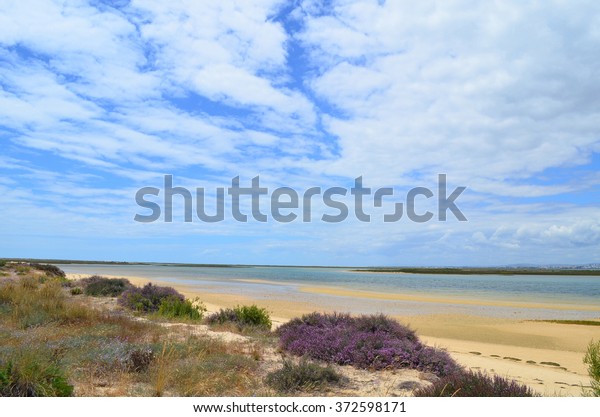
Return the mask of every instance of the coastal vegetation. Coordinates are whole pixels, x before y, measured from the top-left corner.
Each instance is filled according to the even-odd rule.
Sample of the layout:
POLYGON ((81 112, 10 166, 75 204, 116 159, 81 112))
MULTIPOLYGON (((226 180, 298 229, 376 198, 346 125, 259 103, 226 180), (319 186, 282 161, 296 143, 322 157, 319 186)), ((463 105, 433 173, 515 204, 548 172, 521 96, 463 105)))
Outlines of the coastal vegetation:
POLYGON ((591 394, 596 397, 600 397, 600 340, 596 341, 592 340, 589 344, 584 359, 584 363, 587 365, 590 378, 591 394))
POLYGON ((430 386, 417 389, 412 395, 419 397, 532 397, 537 396, 531 389, 512 380, 505 378, 496 375, 492 376, 477 372, 461 370, 436 381, 430 386))
POLYGON ((21 351, 11 351, 8 357, 0 360, 0 397, 67 397, 73 394, 74 386, 68 383, 64 370, 53 361, 46 349, 29 349, 21 351))
POLYGON ((158 311, 156 313, 158 316, 170 319, 185 319, 193 321, 199 321, 203 319, 203 316, 206 311, 205 307, 197 297, 193 300, 186 299, 182 300, 176 297, 168 297, 160 303, 158 311))
POLYGON ((0 270, 3 276, 0 281, 0 396, 227 396, 324 394, 332 391, 342 395, 351 395, 358 391, 344 391, 352 382, 351 376, 359 372, 384 374, 405 369, 416 370, 422 377, 408 385, 423 395, 530 395, 529 389, 511 381, 466 371, 455 362, 446 351, 430 347, 421 342, 413 330, 384 315, 355 316, 338 313, 331 314, 313 313, 292 320, 271 332, 272 321, 267 310, 256 305, 245 305, 224 309, 205 317, 206 307, 197 299, 191 300, 172 288, 150 284, 138 288, 127 280, 94 276, 78 281, 68 281, 60 270, 26 264, 5 264, 0 270), (231 326, 236 334, 224 332, 219 326, 231 326))
POLYGON ((236 326, 240 330, 251 328, 252 329, 271 331, 272 323, 269 314, 266 309, 253 305, 249 306, 237 306, 233 308, 221 309, 207 317, 207 323, 213 325, 224 325, 231 324, 236 326))
POLYGON ((329 314, 313 313, 292 320, 277 329, 282 350, 293 354, 340 365, 352 365, 359 368, 374 369, 407 368, 430 372, 440 377, 450 375, 459 371, 460 367, 447 352, 424 345, 417 337, 414 331, 383 315, 359 316, 354 317, 348 314, 329 314))
MULTIPOLYGON (((263 394, 262 376, 257 373, 256 354, 252 355, 253 347, 241 342, 227 342, 191 333, 185 328, 162 326, 160 322, 137 318, 118 308, 116 302, 109 308, 104 308, 106 298, 71 296, 69 287, 58 277, 50 278, 31 269, 27 275, 18 275, 15 267, 4 271, 9 275, 0 281, 0 396, 89 396, 216 395, 231 396, 263 394)), ((165 311, 173 311, 171 304, 165 311)))
POLYGON ((343 376, 330 365, 325 366, 309 360, 303 357, 297 364, 289 359, 284 360, 281 368, 268 374, 266 378, 266 383, 277 391, 284 393, 291 393, 297 391, 312 391, 323 388, 325 386, 339 384, 343 381, 343 376))
POLYGON ((123 278, 119 279, 111 279, 95 275, 90 277, 82 279, 77 282, 78 287, 82 287, 85 294, 89 296, 104 297, 116 297, 121 295, 124 291, 134 287, 128 280, 123 278))
POLYGON ((184 301, 185 297, 173 288, 154 285, 151 282, 142 287, 132 287, 122 293, 117 300, 118 304, 126 308, 139 312, 155 312, 159 310, 162 303, 167 300, 175 300, 184 301))

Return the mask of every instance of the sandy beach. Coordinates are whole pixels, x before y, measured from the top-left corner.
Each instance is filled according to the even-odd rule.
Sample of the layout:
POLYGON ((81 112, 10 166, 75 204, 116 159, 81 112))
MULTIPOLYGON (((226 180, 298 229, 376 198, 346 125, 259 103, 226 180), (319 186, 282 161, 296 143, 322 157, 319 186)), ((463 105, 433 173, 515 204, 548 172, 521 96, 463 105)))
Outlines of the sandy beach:
MULTIPOLYGON (((401 322, 412 327, 427 344, 447 349, 452 356, 462 365, 476 370, 482 370, 522 382, 544 396, 582 396, 582 387, 589 386, 589 378, 583 360, 585 349, 590 340, 600 338, 600 326, 576 325, 470 315, 440 314, 405 316, 391 315, 401 322)), ((340 311, 322 303, 291 300, 287 298, 281 298, 281 294, 267 294, 259 300, 247 296, 203 291, 193 287, 155 279, 126 276, 134 285, 143 285, 149 282, 174 287, 189 298, 199 297, 210 313, 222 307, 230 307, 240 304, 257 304, 268 309, 271 313, 274 327, 294 317, 314 311, 340 311)), ((398 298, 406 301, 460 303, 458 299, 418 299, 409 295, 373 293, 328 287, 301 287, 302 292, 325 294, 357 302, 372 303, 378 299, 398 298)), ((583 305, 576 307, 588 311, 597 311, 600 318, 600 307, 583 305)), ((89 275, 81 274, 68 274, 68 279, 78 279, 89 275)), ((463 300, 480 305, 486 305, 485 301, 463 300)), ((529 308, 548 308, 548 305, 530 305, 529 308)), ((558 310, 564 306, 552 306, 558 310)), ((256 280, 244 280, 251 283, 256 280)))

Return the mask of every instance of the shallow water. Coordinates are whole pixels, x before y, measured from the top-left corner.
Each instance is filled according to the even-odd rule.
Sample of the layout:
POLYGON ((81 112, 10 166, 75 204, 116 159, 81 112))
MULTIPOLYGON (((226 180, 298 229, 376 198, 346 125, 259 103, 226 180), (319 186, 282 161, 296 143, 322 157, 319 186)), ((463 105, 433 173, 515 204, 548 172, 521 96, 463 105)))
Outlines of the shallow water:
POLYGON ((245 295, 252 298, 261 299, 273 298, 314 303, 345 311, 351 307, 365 313, 378 312, 407 315, 422 314, 473 314, 490 316, 520 318, 559 318, 568 319, 600 317, 600 276, 461 275, 431 274, 408 274, 355 272, 348 268, 259 267, 182 267, 151 265, 69 265, 58 265, 68 273, 140 277, 189 286, 199 291, 245 295), (561 305, 561 308, 535 308, 468 305, 456 303, 403 301, 345 297, 302 292, 300 288, 321 286, 389 294, 410 294, 420 296, 492 302, 515 302, 535 304, 561 305), (583 305, 597 307, 594 311, 584 311, 578 308, 583 305), (245 282, 239 280, 260 280, 263 282, 245 282))

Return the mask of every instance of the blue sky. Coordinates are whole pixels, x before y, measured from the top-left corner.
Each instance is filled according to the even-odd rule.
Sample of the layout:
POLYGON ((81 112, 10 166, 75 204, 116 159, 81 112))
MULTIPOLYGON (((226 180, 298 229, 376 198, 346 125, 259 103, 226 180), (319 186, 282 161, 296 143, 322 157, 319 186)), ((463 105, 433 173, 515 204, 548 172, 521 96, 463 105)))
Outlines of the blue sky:
MULTIPOLYGON (((0 257, 22 257, 175 262, 322 265, 484 265, 600 262, 600 6, 595 2, 506 2, 274 1, 7 1, 0 3, 0 162, 1 226, 0 257), (301 192, 311 187, 350 187, 360 175, 366 187, 394 187, 399 200, 414 186, 434 187, 439 173, 447 174, 449 187, 467 186, 457 203, 469 221, 413 223, 405 218, 392 224, 381 221, 381 209, 370 208, 373 222, 364 223, 352 218, 343 222, 237 223, 228 214, 222 223, 184 222, 180 214, 174 222, 136 223, 133 216, 144 211, 135 204, 135 192, 143 186, 162 187, 164 174, 172 174, 177 186, 206 188, 210 206, 216 187, 228 187, 236 175, 246 187, 257 174, 270 190, 287 185, 301 192)), ((332 209, 316 204, 314 218, 332 209)), ((420 200, 419 210, 428 210, 431 201, 420 200)), ((345 199, 352 213, 352 198, 345 199)))

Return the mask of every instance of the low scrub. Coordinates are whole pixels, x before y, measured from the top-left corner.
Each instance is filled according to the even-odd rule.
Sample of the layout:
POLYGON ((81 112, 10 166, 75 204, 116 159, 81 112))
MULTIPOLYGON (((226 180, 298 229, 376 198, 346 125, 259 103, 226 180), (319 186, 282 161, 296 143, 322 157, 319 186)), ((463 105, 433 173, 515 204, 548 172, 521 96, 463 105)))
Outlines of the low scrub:
POLYGON ((203 316, 206 311, 206 307, 197 298, 193 300, 186 299, 182 300, 176 297, 167 297, 160 303, 157 315, 170 319, 185 319, 195 321, 202 320, 203 316))
MULTIPOLYGON (((198 396, 243 396, 260 395, 263 391, 255 353, 246 343, 215 340, 207 336, 189 336, 189 329, 178 326, 162 326, 150 321, 140 321, 121 311, 93 308, 74 297, 57 281, 31 270, 29 276, 0 279, 0 396, 147 396, 151 395, 198 396)), ((174 290, 151 286, 142 294, 147 301, 161 300, 156 311, 176 316, 189 315, 188 303, 173 302, 174 290)), ((184 297, 175 292, 175 301, 184 297)))
POLYGON ((178 299, 183 302, 186 298, 173 288, 154 285, 148 282, 143 288, 135 287, 129 288, 120 295, 118 299, 118 304, 124 307, 140 312, 157 312, 160 308, 162 302, 167 299, 171 300, 178 299))
POLYGON ((10 321, 11 324, 24 329, 41 325, 51 322, 70 323, 88 320, 94 313, 78 304, 66 303, 66 298, 60 283, 52 280, 41 282, 39 278, 33 277, 23 277, 13 281, 7 281, 0 283, 0 305, 5 313, 1 318, 10 321))
POLYGON ((16 274, 21 276, 29 274, 31 271, 31 270, 30 266, 26 265, 18 265, 14 267, 16 274))
POLYGON ((351 365, 361 368, 377 369, 394 368, 408 368, 431 372, 439 376, 449 375, 461 370, 460 366, 445 352, 422 344, 412 330, 383 315, 375 315, 354 317, 347 314, 329 314, 313 313, 290 321, 280 327, 277 331, 282 349, 293 354, 342 365, 351 365))
POLYGON ((129 351, 125 358, 124 364, 127 370, 127 371, 139 373, 147 371, 147 370, 155 358, 155 354, 151 348, 145 347, 147 348, 136 348, 129 351))
POLYGON ((47 272, 45 273, 49 276, 64 278, 66 277, 66 276, 65 272, 59 268, 57 266, 48 264, 31 263, 28 265, 32 268, 37 270, 47 272))
POLYGON ((290 360, 284 360, 282 368, 268 374, 265 380, 266 384, 277 391, 286 393, 296 391, 305 390, 314 390, 332 384, 339 384, 343 378, 337 371, 330 366, 323 366, 310 361, 303 357, 298 364, 290 360))
POLYGON ((47 352, 39 352, 35 350, 24 350, 14 357, 10 358, 5 362, 0 362, 0 396, 7 397, 53 397, 58 396, 62 397, 71 396, 73 393, 73 387, 68 381, 62 369, 55 363, 48 359, 51 355, 47 352))
POLYGON ((413 395, 417 397, 531 397, 538 396, 528 387, 520 384, 515 381, 495 375, 491 376, 479 372, 475 372, 469 371, 458 372, 452 375, 442 378, 434 383, 430 386, 416 390, 413 395))
POLYGON ((72 287, 70 291, 71 295, 79 295, 83 294, 83 290, 82 289, 78 287, 74 287, 73 289, 72 287))
POLYGON ((78 282, 84 289, 84 293, 89 296, 104 297, 119 297, 124 291, 134 287, 126 278, 108 278, 100 276, 91 276, 91 277, 83 279, 78 282))
POLYGON ((591 394, 596 397, 600 397, 600 340, 595 342, 592 340, 588 346, 584 359, 584 363, 588 366, 588 372, 591 379, 591 394))
POLYGON ((230 323, 235 324, 240 329, 250 327, 265 330, 271 330, 272 323, 268 312, 265 308, 261 308, 255 305, 250 306, 238 306, 234 308, 221 309, 207 317, 207 323, 214 325, 218 324, 222 325, 230 323))

